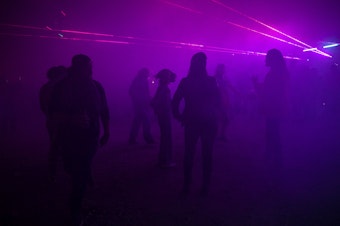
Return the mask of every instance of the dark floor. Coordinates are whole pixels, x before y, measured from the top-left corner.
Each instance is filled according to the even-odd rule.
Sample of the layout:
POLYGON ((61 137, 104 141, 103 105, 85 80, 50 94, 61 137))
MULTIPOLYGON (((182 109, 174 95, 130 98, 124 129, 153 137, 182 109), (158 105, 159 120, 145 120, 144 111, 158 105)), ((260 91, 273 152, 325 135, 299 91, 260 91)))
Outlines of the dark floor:
MULTIPOLYGON (((284 169, 277 186, 268 178, 263 161, 264 137, 263 120, 252 120, 243 117, 235 118, 229 129, 229 138, 227 142, 217 142, 214 157, 214 167, 212 188, 209 196, 205 198, 199 196, 201 177, 201 161, 200 151, 198 147, 195 165, 195 179, 192 192, 186 201, 178 199, 182 178, 183 130, 174 122, 174 150, 177 167, 165 170, 156 167, 158 145, 145 145, 141 139, 139 145, 131 146, 127 145, 128 126, 112 124, 112 136, 109 144, 98 151, 94 162, 93 171, 96 186, 88 190, 84 206, 84 225, 122 225, 151 226, 184 225, 249 226, 257 225, 312 226, 327 226, 340 225, 339 213, 340 207, 339 158, 340 135, 338 138, 337 126, 324 120, 312 120, 307 123, 299 122, 286 122, 283 135, 284 169)), ((69 189, 68 177, 63 171, 61 163, 56 185, 48 184, 46 168, 47 136, 41 133, 31 136, 23 136, 28 130, 10 138, 1 150, 1 189, 2 225, 67 225, 67 197, 69 189)), ((159 138, 157 125, 153 125, 155 137, 159 138)))

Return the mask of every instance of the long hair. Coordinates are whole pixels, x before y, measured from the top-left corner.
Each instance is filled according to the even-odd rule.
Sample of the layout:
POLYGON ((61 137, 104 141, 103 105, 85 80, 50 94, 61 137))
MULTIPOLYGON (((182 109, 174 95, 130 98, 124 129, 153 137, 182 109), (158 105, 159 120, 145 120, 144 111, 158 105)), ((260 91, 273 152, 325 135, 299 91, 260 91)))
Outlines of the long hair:
POLYGON ((279 70, 285 72, 287 71, 286 63, 282 54, 278 49, 271 49, 267 52, 266 59, 266 66, 270 67, 271 69, 276 71, 279 70))
POLYGON ((191 62, 188 74, 188 77, 197 77, 208 76, 208 74, 206 68, 207 58, 206 54, 202 52, 197 52, 199 53, 194 54, 191 59, 191 62))

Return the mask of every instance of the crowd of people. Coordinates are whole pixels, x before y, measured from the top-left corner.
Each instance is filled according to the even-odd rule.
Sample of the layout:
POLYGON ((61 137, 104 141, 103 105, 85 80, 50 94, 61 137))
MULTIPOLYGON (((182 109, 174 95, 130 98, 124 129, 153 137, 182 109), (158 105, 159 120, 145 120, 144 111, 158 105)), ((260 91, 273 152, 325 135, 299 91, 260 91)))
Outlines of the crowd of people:
MULTIPOLYGON (((203 52, 198 52, 192 56, 187 75, 180 80, 172 96, 171 88, 178 77, 173 70, 166 68, 160 70, 155 76, 158 86, 153 95, 149 89, 150 70, 146 68, 140 69, 130 85, 128 92, 132 104, 133 114, 129 135, 127 133, 127 144, 133 147, 138 145, 138 135, 141 128, 144 141, 149 145, 159 145, 158 166, 163 169, 170 169, 176 166, 173 150, 173 121, 177 121, 184 129, 183 160, 183 182, 179 197, 184 200, 190 193, 192 183, 194 160, 197 144, 200 139, 203 164, 202 184, 200 195, 206 197, 209 193, 213 168, 214 145, 216 141, 228 142, 228 128, 235 115, 244 112, 253 118, 260 114, 264 119, 265 134, 266 139, 264 160, 273 179, 278 178, 283 165, 281 131, 281 123, 288 116, 297 121, 316 120, 318 114, 322 111, 326 112, 326 116, 334 120, 339 112, 340 101, 340 79, 338 65, 333 64, 328 74, 322 78, 316 69, 303 68, 295 70, 288 66, 281 52, 275 48, 267 52, 264 64, 269 68, 263 80, 256 76, 249 78, 250 87, 245 91, 227 76, 226 64, 218 63, 214 74, 210 76, 207 71, 208 56, 203 52), (150 109, 154 112, 159 129, 160 139, 156 140, 151 128, 150 109)), ((92 77, 92 62, 89 56, 77 53, 72 59, 70 67, 60 66, 51 67, 47 73, 48 82, 41 87, 39 94, 40 109, 46 117, 46 126, 50 142, 48 160, 49 182, 55 183, 58 161, 62 161, 65 170, 71 177, 71 188, 69 204, 72 221, 77 225, 81 220, 81 207, 87 187, 95 185, 92 173, 92 162, 99 147, 104 146, 110 139, 110 112, 106 92, 101 84, 92 77)), ((1 132, 5 132, 15 121, 14 114, 10 112, 15 101, 11 100, 5 95, 1 95, 3 107, 1 113, 1 132)), ((2 78, 0 85, 7 88, 7 81, 2 78)), ((6 89, 0 89, 7 94, 6 89)))
MULTIPOLYGON (((159 152, 158 165, 162 168, 169 168, 177 166, 173 159, 172 118, 176 119, 184 127, 184 152, 183 187, 180 193, 180 198, 184 199, 189 195, 191 185, 195 151, 199 138, 202 146, 203 174, 201 196, 207 196, 209 192, 213 163, 213 150, 216 139, 226 140, 226 132, 229 121, 228 112, 230 105, 230 91, 241 95, 224 76, 225 68, 223 64, 218 64, 215 76, 209 76, 207 70, 207 55, 203 52, 198 52, 192 56, 187 76, 181 79, 173 97, 168 86, 176 80, 176 74, 169 69, 162 69, 155 75, 159 82, 155 95, 151 97, 148 85, 149 70, 143 67, 134 79, 128 91, 132 102, 134 114, 128 141, 129 145, 136 145, 139 130, 142 126, 144 141, 149 144, 155 143, 150 127, 149 109, 153 109, 156 116, 160 131, 159 152), (184 108, 180 107, 184 101, 184 108)), ((40 89, 40 104, 42 112, 46 115, 46 125, 50 139, 49 164, 49 173, 51 182, 55 180, 56 169, 58 158, 62 159, 65 170, 70 175, 72 187, 70 198, 70 210, 73 222, 79 223, 82 203, 87 185, 94 184, 91 172, 91 164, 98 148, 108 142, 110 135, 110 115, 105 92, 101 84, 92 77, 92 63, 89 57, 80 53, 72 57, 72 65, 68 68, 61 66, 49 68, 47 75, 49 81, 40 89)), ((268 164, 272 169, 280 170, 281 160, 280 123, 286 109, 288 95, 289 75, 284 58, 280 51, 276 49, 270 49, 267 54, 265 64, 270 68, 262 84, 255 76, 253 80, 254 88, 259 99, 266 119, 266 156, 268 164)))

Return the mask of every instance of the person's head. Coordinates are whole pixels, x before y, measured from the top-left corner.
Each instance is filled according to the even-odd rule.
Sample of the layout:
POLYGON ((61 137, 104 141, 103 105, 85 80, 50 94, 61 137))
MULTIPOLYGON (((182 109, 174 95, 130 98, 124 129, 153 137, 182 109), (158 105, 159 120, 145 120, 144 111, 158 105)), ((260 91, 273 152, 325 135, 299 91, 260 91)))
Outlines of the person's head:
POLYGON ((225 72, 225 65, 223 64, 218 64, 216 68, 215 77, 219 79, 222 79, 225 72))
POLYGON ((147 80, 150 75, 150 72, 148 68, 143 68, 139 70, 137 74, 136 78, 140 80, 147 80))
POLYGON ((156 74, 156 78, 159 79, 161 85, 162 84, 167 84, 173 82, 175 82, 176 76, 177 75, 168 69, 163 69, 156 74))
POLYGON ((92 78, 92 62, 90 58, 86 55, 82 54, 78 54, 72 57, 72 64, 70 68, 70 75, 75 76, 79 76, 85 78, 92 78))
POLYGON ((285 61, 281 52, 277 49, 270 49, 267 53, 265 62, 266 66, 267 66, 273 69, 284 69, 286 66, 285 61))
POLYGON ((55 67, 51 67, 47 72, 47 76, 48 80, 57 80, 62 78, 66 76, 67 72, 67 68, 63 66, 53 66, 55 67))
POLYGON ((194 54, 191 59, 191 62, 188 75, 190 77, 196 77, 203 76, 207 75, 206 66, 207 62, 207 58, 206 54, 202 52, 197 52, 199 53, 194 54))

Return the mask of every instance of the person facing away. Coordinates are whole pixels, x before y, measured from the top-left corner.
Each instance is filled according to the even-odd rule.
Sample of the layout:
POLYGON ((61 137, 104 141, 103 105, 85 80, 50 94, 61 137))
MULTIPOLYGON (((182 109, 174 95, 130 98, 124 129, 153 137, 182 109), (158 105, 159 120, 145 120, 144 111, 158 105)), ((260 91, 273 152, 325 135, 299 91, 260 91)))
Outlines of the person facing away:
POLYGON ((49 69, 47 73, 48 82, 41 87, 39 91, 39 101, 41 110, 44 114, 46 118, 46 125, 50 141, 50 146, 48 156, 48 170, 50 179, 53 183, 55 180, 58 158, 60 155, 60 150, 58 139, 57 141, 58 122, 56 118, 49 114, 49 109, 51 102, 51 95, 55 86, 66 77, 67 73, 67 68, 63 66, 54 66, 49 69))
POLYGON ((109 111, 106 99, 105 91, 100 83, 92 79, 92 66, 91 59, 87 56, 83 54, 77 54, 72 59, 72 64, 69 70, 68 76, 56 86, 52 95, 52 101, 50 113, 60 118, 61 122, 59 133, 59 138, 62 148, 62 157, 66 172, 70 174, 72 186, 70 197, 70 207, 72 220, 77 223, 81 220, 80 214, 82 202, 87 185, 91 179, 91 163, 99 145, 102 146, 108 142, 109 136, 109 111), (103 134, 100 138, 100 122, 102 123, 103 134))
POLYGON ((181 122, 184 127, 185 152, 184 155, 184 181, 183 188, 181 192, 181 197, 184 198, 189 194, 192 180, 192 171, 196 145, 199 139, 201 139, 202 148, 203 172, 203 180, 201 192, 201 195, 207 195, 209 190, 213 163, 213 147, 217 133, 218 111, 220 104, 220 96, 215 77, 208 76, 206 68, 207 59, 206 54, 202 52, 198 52, 192 56, 190 67, 187 77, 182 79, 174 95, 172 102, 172 109, 175 118, 181 122), (181 113, 179 109, 181 100, 184 100, 184 109, 181 113))
POLYGON ((156 77, 159 81, 159 85, 155 94, 151 101, 151 105, 157 117, 160 129, 160 133, 159 162, 159 166, 166 168, 175 166, 175 164, 172 160, 172 131, 171 120, 172 116, 171 103, 171 94, 170 90, 168 86, 170 83, 175 82, 176 75, 171 71, 167 69, 163 69, 157 73, 156 77))
POLYGON ((269 71, 265 76, 263 84, 258 83, 255 77, 253 81, 257 90, 258 90, 263 111, 265 116, 266 124, 266 160, 272 170, 280 170, 282 165, 282 161, 281 138, 280 134, 282 119, 286 115, 288 108, 288 96, 289 74, 282 53, 276 49, 272 49, 267 52, 265 62, 267 67, 269 67, 269 71))
POLYGON ((150 95, 148 83, 148 78, 150 74, 149 70, 147 68, 143 68, 138 71, 138 73, 131 83, 129 90, 129 94, 132 101, 134 116, 132 124, 130 131, 129 140, 129 144, 137 144, 137 138, 140 127, 142 126, 143 130, 143 136, 145 141, 149 144, 153 144, 154 140, 151 134, 151 130, 149 114, 151 97, 150 95))

